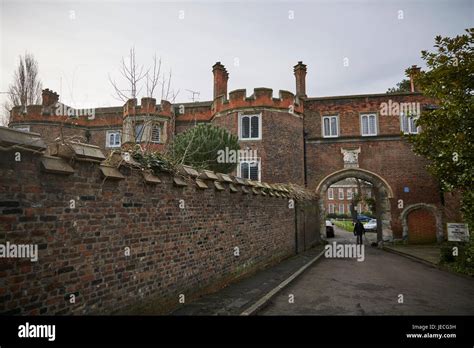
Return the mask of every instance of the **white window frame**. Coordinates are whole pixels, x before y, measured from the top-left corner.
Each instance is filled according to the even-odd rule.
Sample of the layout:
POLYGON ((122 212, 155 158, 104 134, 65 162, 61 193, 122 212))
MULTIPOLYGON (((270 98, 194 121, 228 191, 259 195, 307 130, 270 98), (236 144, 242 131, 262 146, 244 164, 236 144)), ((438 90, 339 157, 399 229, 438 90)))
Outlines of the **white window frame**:
MULTIPOLYGON (((249 163, 257 162, 258 168, 258 180, 256 181, 261 181, 261 171, 262 173, 261 166, 261 159, 259 158, 255 158, 257 159, 250 159, 240 160, 238 164, 237 171, 237 176, 241 178, 243 178, 241 171, 241 164, 245 162, 251 164, 249 163)), ((249 170, 249 177, 250 175, 250 169, 249 170)), ((250 166, 248 167, 250 168, 250 166)))
POLYGON ((254 114, 246 114, 240 113, 239 115, 238 132, 239 136, 239 140, 245 141, 249 141, 262 140, 262 113, 254 114), (256 137, 252 137, 251 132, 251 121, 253 117, 258 117, 258 136, 256 137), (249 137, 244 138, 242 132, 243 134, 242 120, 246 117, 250 118, 249 119, 249 137))
POLYGON ((342 203, 340 203, 338 209, 338 213, 341 214, 345 214, 344 210, 344 206, 346 206, 342 203), (341 212, 341 208, 342 206, 342 210, 341 212))
POLYGON ((353 195, 352 188, 348 188, 347 191, 347 199, 350 200, 352 199, 353 195))
POLYGON ((377 113, 364 113, 360 114, 360 131, 362 136, 377 136, 378 134, 378 120, 377 113), (372 134, 370 131, 370 117, 374 116, 374 131, 372 134), (363 121, 364 117, 367 117, 367 131, 368 131, 365 135, 364 132, 363 121))
POLYGON ((12 128, 19 131, 30 132, 30 126, 28 125, 20 125, 22 126, 18 125, 20 126, 13 126, 12 128))
POLYGON ((419 134, 419 133, 421 129, 418 125, 418 127, 415 126, 415 122, 419 117, 419 115, 405 115, 402 111, 400 114, 400 128, 402 133, 407 134, 419 134), (407 120, 407 125, 408 129, 405 129, 404 125, 404 121, 405 117, 407 120), (414 126, 415 130, 412 130, 414 126))
POLYGON ((322 117, 321 126, 321 132, 323 137, 326 138, 335 138, 339 137, 339 115, 328 115, 322 117), (334 135, 332 134, 331 121, 332 117, 336 119, 336 134, 334 135), (331 134, 327 135, 325 133, 325 129, 324 122, 325 119, 329 119, 329 133, 331 134))
POLYGON ((329 215, 330 214, 334 214, 335 212, 335 204, 331 203, 328 206, 329 215))
POLYGON ((107 131, 106 132, 106 148, 117 148, 121 147, 121 131, 117 130, 109 130, 107 131), (117 145, 113 144, 115 145, 110 144, 110 135, 113 134, 118 134, 119 138, 119 144, 117 145))
POLYGON ((333 188, 329 188, 328 191, 328 199, 330 200, 334 200, 334 190, 333 188))
POLYGON ((153 143, 162 143, 162 133, 163 127, 161 123, 155 122, 151 124, 150 142, 153 143), (153 138, 153 131, 154 127, 158 127, 159 129, 159 137, 158 141, 155 141, 153 138))
POLYGON ((344 190, 343 188, 339 188, 338 191, 338 200, 344 200, 344 190))

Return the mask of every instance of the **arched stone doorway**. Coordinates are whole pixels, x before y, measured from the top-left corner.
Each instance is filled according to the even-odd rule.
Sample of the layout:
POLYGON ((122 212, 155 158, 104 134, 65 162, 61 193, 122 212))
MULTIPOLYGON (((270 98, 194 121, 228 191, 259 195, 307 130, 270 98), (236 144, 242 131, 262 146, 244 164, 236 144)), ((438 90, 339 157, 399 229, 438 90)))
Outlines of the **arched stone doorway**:
POLYGON ((378 222, 377 227, 377 240, 379 244, 385 241, 393 241, 393 233, 391 227, 390 199, 393 198, 393 192, 387 181, 375 173, 359 168, 347 168, 335 172, 327 176, 321 180, 316 190, 319 196, 320 217, 321 225, 320 230, 322 234, 325 229, 325 218, 326 214, 324 202, 324 198, 327 190, 331 185, 341 180, 348 178, 357 178, 371 183, 374 187, 376 203, 376 217, 378 222))
POLYGON ((435 240, 439 242, 443 241, 444 237, 441 212, 437 208, 437 207, 431 204, 422 203, 418 203, 407 206, 402 212, 400 216, 403 230, 403 239, 407 239, 411 242, 418 242, 422 243, 431 241, 429 235, 419 236, 419 238, 413 238, 410 241, 410 226, 413 233, 418 233, 418 229, 430 229, 431 224, 429 220, 430 216, 418 216, 412 221, 418 221, 419 223, 415 225, 408 220, 411 213, 427 214, 432 214, 435 221, 434 227, 435 229, 435 240))

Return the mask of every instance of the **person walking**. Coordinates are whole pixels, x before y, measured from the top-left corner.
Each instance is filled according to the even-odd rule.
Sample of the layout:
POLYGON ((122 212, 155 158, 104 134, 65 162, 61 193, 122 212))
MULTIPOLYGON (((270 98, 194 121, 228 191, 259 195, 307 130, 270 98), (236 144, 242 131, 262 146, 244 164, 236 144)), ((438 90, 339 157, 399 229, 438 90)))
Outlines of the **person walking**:
POLYGON ((362 245, 363 243, 363 236, 365 233, 365 229, 363 225, 360 221, 361 220, 357 220, 354 226, 354 232, 353 230, 354 236, 357 236, 357 243, 355 244, 359 244, 362 245))

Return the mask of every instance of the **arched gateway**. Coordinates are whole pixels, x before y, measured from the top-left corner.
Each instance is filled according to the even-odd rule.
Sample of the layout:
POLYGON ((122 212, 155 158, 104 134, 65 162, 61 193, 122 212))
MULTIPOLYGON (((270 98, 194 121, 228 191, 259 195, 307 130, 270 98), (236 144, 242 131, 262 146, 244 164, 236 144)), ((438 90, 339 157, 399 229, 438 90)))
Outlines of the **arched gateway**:
POLYGON ((324 199, 327 189, 333 184, 341 180, 348 178, 357 178, 371 183, 374 187, 376 203, 376 217, 378 222, 377 227, 377 237, 378 243, 385 241, 392 241, 393 235, 391 225, 390 199, 393 198, 393 193, 392 189, 385 179, 384 179, 377 174, 370 171, 358 168, 346 168, 328 175, 320 181, 315 191, 319 194, 320 219, 321 223, 321 232, 325 231, 325 210, 324 199))

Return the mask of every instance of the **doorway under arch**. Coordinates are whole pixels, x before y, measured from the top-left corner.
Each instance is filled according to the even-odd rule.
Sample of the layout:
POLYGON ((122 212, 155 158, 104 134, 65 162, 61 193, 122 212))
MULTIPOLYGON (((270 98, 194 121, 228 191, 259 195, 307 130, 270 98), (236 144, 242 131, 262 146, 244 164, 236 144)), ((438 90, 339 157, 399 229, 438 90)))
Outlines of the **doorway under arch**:
POLYGON ((400 218, 403 230, 403 238, 412 242, 428 243, 433 241, 442 242, 444 237, 441 213, 434 204, 418 203, 407 206, 401 213, 400 218), (412 213, 422 213, 424 212, 430 213, 434 219, 434 224, 430 224, 425 220, 429 220, 429 216, 418 217, 417 222, 422 225, 423 235, 416 238, 414 238, 416 233, 416 225, 410 232, 409 224, 410 226, 409 215, 412 213), (428 236, 426 232, 433 232, 432 236, 428 236), (427 228, 424 224, 432 225, 427 228))
POLYGON ((326 214, 324 200, 325 194, 330 186, 346 178, 357 178, 368 182, 373 185, 375 193, 377 226, 377 240, 380 245, 384 241, 393 241, 393 233, 391 227, 390 199, 393 198, 393 191, 387 181, 377 174, 367 170, 358 168, 347 168, 332 173, 323 178, 317 186, 316 191, 319 196, 320 219, 321 223, 320 231, 322 234, 325 230, 325 218, 326 214))

